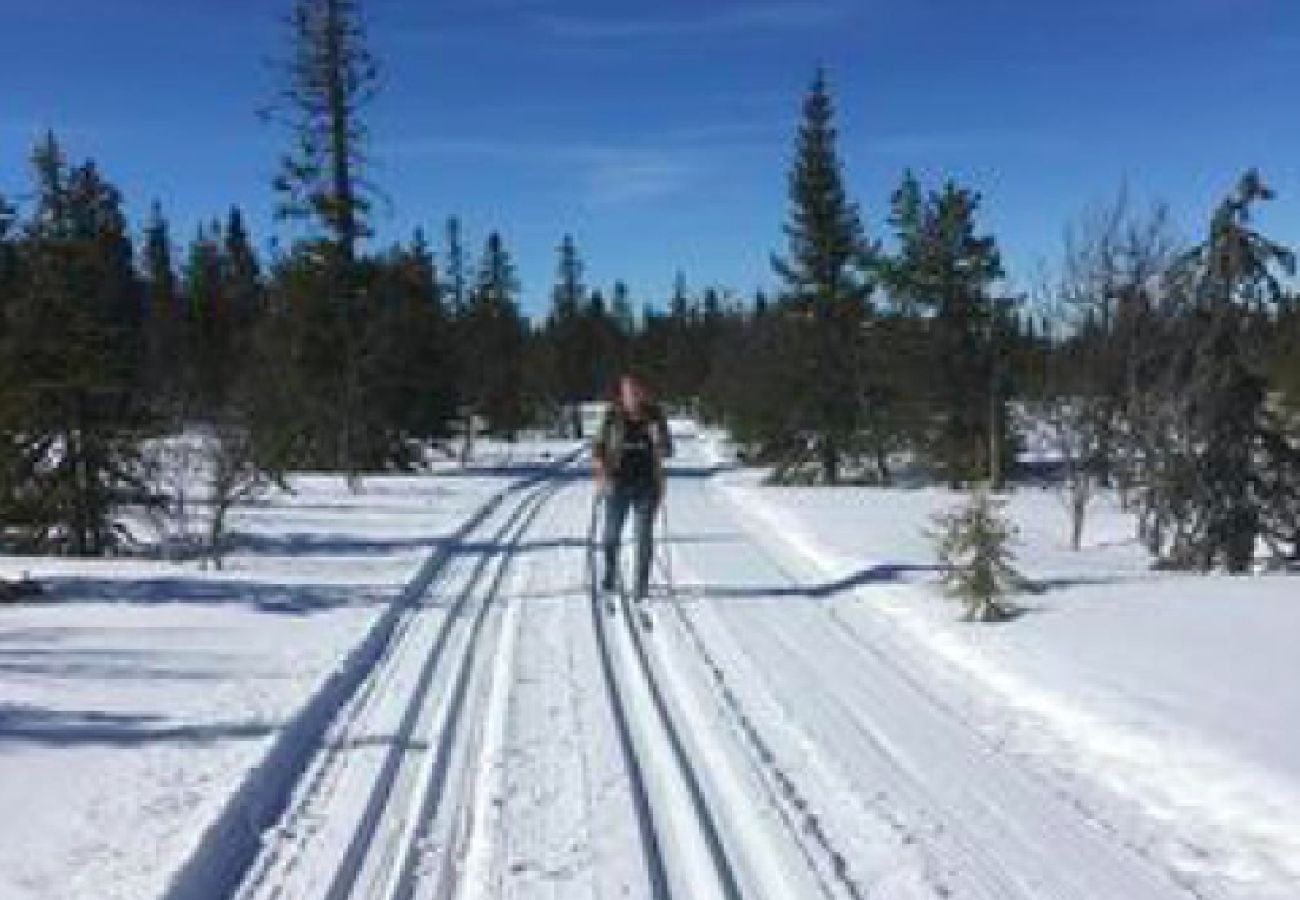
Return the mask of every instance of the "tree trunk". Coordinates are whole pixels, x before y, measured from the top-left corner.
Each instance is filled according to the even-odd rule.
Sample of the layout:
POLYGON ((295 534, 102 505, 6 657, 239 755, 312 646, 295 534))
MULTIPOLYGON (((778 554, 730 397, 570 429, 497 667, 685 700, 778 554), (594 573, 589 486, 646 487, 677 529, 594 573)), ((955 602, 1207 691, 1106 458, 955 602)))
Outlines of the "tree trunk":
POLYGON ((208 555, 215 569, 220 572, 223 568, 224 554, 225 520, 228 508, 224 499, 214 498, 214 508, 212 518, 209 524, 208 547, 208 555))
POLYGON ((839 450, 833 438, 823 437, 820 448, 821 464, 824 480, 827 485, 834 486, 839 483, 840 469, 840 455, 839 450))
POLYGON ((1081 550, 1088 503, 1089 485, 1076 483, 1072 488, 1071 507, 1071 549, 1076 552, 1081 550))

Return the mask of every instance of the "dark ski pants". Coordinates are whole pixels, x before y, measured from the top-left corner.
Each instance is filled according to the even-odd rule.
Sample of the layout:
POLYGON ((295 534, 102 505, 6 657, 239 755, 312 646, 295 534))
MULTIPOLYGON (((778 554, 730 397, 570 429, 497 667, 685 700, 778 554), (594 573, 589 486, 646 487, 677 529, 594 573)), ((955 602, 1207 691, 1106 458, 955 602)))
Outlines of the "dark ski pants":
POLYGON ((605 497, 605 529, 604 540, 606 573, 614 573, 618 564, 618 553, 624 527, 629 512, 633 512, 636 545, 635 572, 635 596, 639 599, 647 596, 653 555, 654 519, 660 499, 658 490, 654 486, 626 485, 614 484, 605 497))

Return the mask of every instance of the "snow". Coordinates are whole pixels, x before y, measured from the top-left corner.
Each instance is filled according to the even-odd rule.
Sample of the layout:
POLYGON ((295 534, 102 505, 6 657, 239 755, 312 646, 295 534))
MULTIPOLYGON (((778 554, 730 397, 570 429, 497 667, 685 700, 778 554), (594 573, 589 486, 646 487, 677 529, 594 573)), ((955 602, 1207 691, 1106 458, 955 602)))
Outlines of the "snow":
POLYGON ((368 478, 360 495, 329 476, 298 476, 294 493, 234 512, 235 546, 222 573, 155 560, 2 559, 0 574, 30 572, 52 588, 50 602, 0 609, 0 895, 7 899, 384 896, 518 898, 680 896, 1034 900, 1276 900, 1300 896, 1300 699, 1292 644, 1299 625, 1293 577, 1205 578, 1154 572, 1110 497, 1097 505, 1081 553, 1067 550, 1065 513, 1052 492, 1022 488, 1007 507, 1021 528, 1020 567, 1046 590, 1020 599, 1025 613, 1003 626, 970 625, 937 589, 928 519, 961 499, 945 490, 771 488, 732 464, 724 439, 675 418, 677 443, 649 631, 592 603, 588 529, 594 500, 584 463, 556 468, 575 444, 478 442, 475 467, 438 462, 434 476, 368 478))
POLYGON ((1096 814, 1126 818, 1143 850, 1165 861, 1191 883, 1232 896, 1291 898, 1300 890, 1300 699, 1293 636, 1300 632, 1296 579, 1280 575, 1240 579, 1153 572, 1145 552, 1132 541, 1132 522, 1105 496, 1091 515, 1082 552, 1068 550, 1066 514, 1053 492, 1026 488, 1011 495, 1007 510, 1022 532, 1018 550, 1022 572, 1045 587, 1044 593, 1018 598, 1025 614, 1009 625, 980 628, 958 621, 956 607, 937 592, 926 530, 933 513, 959 503, 960 497, 942 489, 915 490, 774 488, 758 485, 759 472, 728 474, 720 487, 746 520, 797 558, 823 587, 822 596, 857 635, 915 660, 926 677, 972 697, 984 730, 1002 746, 1044 770, 1105 792, 1087 799, 1096 814))
POLYGON ((0 826, 0 896, 8 898, 156 898, 291 722, 361 641, 442 539, 492 495, 527 475, 528 461, 565 452, 567 445, 479 448, 486 464, 523 464, 519 469, 462 473, 448 465, 436 476, 367 478, 363 492, 354 496, 337 477, 304 476, 293 479, 294 492, 233 514, 234 549, 221 573, 149 559, 74 560, 0 557, 0 576, 33 575, 50 590, 49 603, 0 608, 0 791, 6 814, 0 826))
POLYGON ((588 499, 576 493, 572 504, 543 512, 537 531, 554 536, 557 545, 545 564, 535 564, 522 591, 513 598, 520 616, 513 680, 509 689, 499 785, 492 801, 498 812, 491 823, 491 851, 486 884, 470 883, 477 896, 505 898, 601 897, 650 896, 640 852, 640 836, 633 797, 599 665, 597 644, 583 578, 587 563, 583 546, 565 541, 581 537, 589 518, 588 499))

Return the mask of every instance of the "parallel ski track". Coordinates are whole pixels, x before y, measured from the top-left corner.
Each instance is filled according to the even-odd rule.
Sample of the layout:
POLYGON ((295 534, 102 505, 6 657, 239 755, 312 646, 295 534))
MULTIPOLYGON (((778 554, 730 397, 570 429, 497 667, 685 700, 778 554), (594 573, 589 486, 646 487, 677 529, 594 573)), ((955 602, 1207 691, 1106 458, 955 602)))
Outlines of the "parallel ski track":
MULTIPOLYGON (((486 620, 512 562, 515 551, 546 504, 562 488, 562 482, 552 481, 532 491, 514 510, 492 541, 503 544, 496 556, 498 563, 485 593, 476 591, 491 568, 495 556, 485 553, 464 591, 459 595, 430 654, 403 721, 403 733, 411 735, 422 713, 430 703, 429 688, 444 660, 447 642, 456 621, 468 613, 473 616, 469 636, 461 653, 450 663, 455 666, 447 727, 424 737, 434 743, 434 763, 424 775, 426 779, 411 796, 394 796, 393 788, 402 765, 408 761, 402 747, 410 739, 394 742, 348 852, 325 900, 343 900, 353 897, 366 860, 373 852, 391 853, 394 848, 376 847, 373 841, 379 822, 392 814, 410 813, 410 803, 419 803, 410 819, 418 827, 405 829, 394 860, 381 865, 381 870, 395 875, 377 896, 390 900, 410 897, 414 891, 423 825, 429 822, 438 810, 446 787, 451 755, 462 726, 465 701, 486 620), (471 611, 466 607, 477 599, 476 607, 471 611)), ((449 872, 442 871, 440 881, 446 885, 449 872)))
MULTIPOLYGON (((471 538, 512 493, 515 501, 503 524, 486 539, 497 548, 484 552, 448 610, 421 668, 416 687, 405 704, 398 732, 391 742, 343 856, 330 881, 327 900, 352 897, 359 886, 357 882, 377 851, 392 854, 394 848, 372 845, 378 824, 391 816, 411 812, 411 803, 420 802, 415 821, 425 823, 437 808, 446 779, 449 754, 460 727, 464 702, 479 636, 515 552, 539 512, 564 485, 556 476, 577 458, 569 456, 549 472, 504 492, 485 505, 457 536, 461 541, 471 538), (436 699, 430 696, 431 687, 448 666, 453 666, 449 727, 437 734, 415 735, 426 707, 436 699), (409 747, 423 738, 434 752, 434 764, 424 772, 418 790, 399 796, 393 793, 409 747), (448 644, 466 616, 473 617, 465 647, 454 660, 447 660, 448 644), (480 590, 495 562, 496 570, 485 592, 480 590)), ((283 895, 274 881, 294 869, 304 849, 303 839, 293 839, 296 828, 288 827, 276 838, 264 862, 228 888, 191 893, 185 897, 275 898, 283 895)), ((304 772, 294 805, 286 810, 282 821, 290 824, 298 813, 327 798, 334 781, 332 774, 345 756, 345 741, 322 741, 318 756, 304 772)), ((375 695, 381 693, 385 672, 403 651, 418 596, 406 598, 405 605, 412 607, 390 636, 388 651, 376 661, 364 687, 344 713, 353 721, 334 725, 344 731, 365 716, 375 695)), ((387 870, 395 874, 381 894, 369 893, 388 900, 409 895, 413 888, 419 828, 404 831, 404 838, 387 870)), ((451 558, 436 554, 413 583, 421 596, 443 574, 451 558)))
MULTIPOLYGON (((1148 865, 1152 873, 1166 878, 1168 887, 1185 893, 1188 898, 1204 898, 1195 885, 1125 838, 1076 798, 1069 797, 1032 769, 1020 769, 1019 774, 1048 795, 1070 807, 1094 830, 1116 841, 1117 845, 1148 865)), ((900 666, 859 633, 833 608, 827 607, 827 623, 852 643, 858 650, 876 658, 941 714, 962 725, 975 739, 994 753, 998 750, 969 720, 963 712, 945 701, 904 667, 900 666)), ((742 528, 750 549, 759 556, 792 587, 802 586, 805 582, 767 540, 742 528)), ((669 593, 677 616, 708 667, 714 670, 720 684, 725 678, 690 616, 680 601, 679 592, 671 583, 671 573, 665 569, 665 577, 670 579, 669 593)), ((854 897, 860 897, 862 888, 843 866, 844 860, 818 828, 811 836, 836 861, 835 870, 841 884, 854 897)), ((744 722, 744 730, 759 752, 766 752, 765 741, 749 721, 743 707, 728 688, 727 703, 744 722)), ((773 634, 789 658, 799 658, 801 648, 792 645, 785 635, 773 634)), ((974 870, 981 869, 982 857, 973 846, 958 846, 968 853, 974 870)), ((783 788, 790 789, 792 798, 797 795, 797 787, 783 777, 783 788)), ((915 784, 920 796, 929 796, 924 785, 915 784)), ((866 736, 865 741, 871 743, 872 737, 866 736)), ((970 836, 961 835, 962 842, 970 836)), ((882 748, 883 756, 890 754, 882 748)), ((938 809, 942 804, 932 803, 938 809)))
POLYGON ((596 557, 596 511, 593 507, 588 552, 591 608, 604 681, 630 778, 652 894, 655 900, 671 900, 673 892, 669 861, 663 852, 666 842, 660 834, 667 824, 657 820, 647 789, 645 775, 631 731, 627 701, 619 687, 609 629, 622 627, 629 633, 637 664, 635 672, 624 674, 643 680, 651 695, 657 714, 657 726, 672 748, 675 764, 689 791, 692 807, 706 840, 708 853, 718 878, 720 889, 727 900, 740 900, 743 896, 693 766, 672 718, 648 656, 643 626, 637 621, 639 613, 625 591, 620 588, 617 613, 609 612, 599 590, 596 557))
POLYGON ((707 645, 685 606, 673 575, 674 568, 666 560, 658 559, 656 564, 664 581, 666 597, 685 644, 712 677, 723 708, 743 741, 754 767, 766 788, 768 797, 779 815, 788 835, 805 859, 811 871, 817 873, 823 895, 832 896, 832 890, 822 872, 824 867, 843 893, 854 900, 866 900, 863 890, 853 877, 846 857, 835 846, 797 786, 777 764, 773 752, 728 682, 724 671, 707 645), (825 864, 818 865, 818 856, 825 864))

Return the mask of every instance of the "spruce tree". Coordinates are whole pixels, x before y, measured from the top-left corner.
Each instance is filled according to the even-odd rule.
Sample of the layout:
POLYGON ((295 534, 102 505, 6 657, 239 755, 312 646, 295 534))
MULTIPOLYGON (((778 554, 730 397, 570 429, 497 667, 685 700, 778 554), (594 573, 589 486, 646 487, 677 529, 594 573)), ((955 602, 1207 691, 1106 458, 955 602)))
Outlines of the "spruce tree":
POLYGON ((591 398, 592 390, 589 330, 584 313, 586 290, 584 282, 584 265, 573 237, 566 234, 559 247, 556 282, 552 294, 546 332, 550 348, 551 368, 556 398, 563 404, 571 404, 591 398))
POLYGON ((985 489, 976 489, 962 508, 935 517, 936 530, 932 536, 935 540, 938 559, 944 570, 943 581, 949 593, 964 602, 967 620, 979 622, 993 622, 1008 619, 1013 612, 1004 598, 1020 586, 1023 580, 1014 567, 1012 545, 1018 530, 1006 518, 1004 506, 985 489))
POLYGON ((215 415, 224 401, 231 347, 229 300, 223 262, 221 225, 216 222, 201 224, 191 245, 182 271, 187 313, 188 355, 191 411, 205 417, 215 415))
POLYGON ((427 440, 444 434, 455 407, 454 387, 447 359, 450 348, 439 278, 432 253, 423 232, 417 229, 408 245, 395 248, 376 264, 374 294, 379 315, 371 330, 377 346, 371 355, 375 365, 369 374, 376 403, 384 412, 384 418, 399 429, 403 443, 413 439, 427 440))
POLYGON ((472 407, 488 421, 494 431, 511 435, 522 425, 524 416, 523 355, 526 327, 520 316, 517 301, 520 286, 514 262, 499 233, 493 231, 487 240, 469 306, 464 333, 468 363, 463 377, 472 407))
POLYGON ((223 238, 222 257, 223 275, 233 321, 241 344, 248 338, 247 332, 262 311, 264 305, 262 268, 248 232, 240 207, 232 206, 227 217, 223 238))
POLYGON ((995 340, 1001 314, 991 286, 1004 274, 995 240, 975 232, 980 196, 949 181, 942 190, 925 196, 910 172, 894 196, 891 223, 897 235, 898 252, 882 266, 894 302, 903 313, 926 313, 924 367, 928 375, 926 387, 938 424, 926 442, 935 467, 953 487, 987 478, 996 484, 1010 459, 1008 452, 999 463, 994 449, 1005 441, 1004 394, 998 381, 995 340))
POLYGON ((1280 274, 1295 275, 1295 254, 1252 228, 1252 208, 1274 196, 1254 170, 1242 177, 1236 191, 1215 211, 1207 240, 1189 253, 1185 261, 1193 276, 1194 298, 1187 339, 1176 357, 1170 374, 1181 386, 1181 420, 1189 426, 1187 445, 1195 450, 1183 457, 1184 477, 1170 480, 1187 491, 1184 521, 1169 555, 1172 561, 1207 571, 1220 566, 1234 574, 1249 572, 1261 539, 1285 556, 1300 551, 1295 542, 1300 533, 1300 452, 1290 440, 1269 399, 1265 351, 1259 340, 1261 324, 1284 297, 1280 274))
POLYGON ((657 389, 666 400, 679 402, 688 401, 695 386, 691 374, 695 363, 692 336, 696 314, 696 301, 684 272, 678 271, 675 275, 666 318, 658 320, 656 329, 662 357, 658 360, 657 389))
POLYGON ((184 333, 180 307, 180 286, 177 278, 172 238, 160 204, 155 201, 144 230, 143 267, 147 298, 146 353, 146 369, 155 404, 171 413, 181 405, 184 392, 182 366, 184 333))
POLYGON ((81 556, 103 555, 115 546, 119 535, 112 517, 118 501, 138 486, 135 459, 147 412, 142 395, 142 292, 119 193, 90 162, 70 166, 53 134, 41 141, 33 155, 35 207, 24 233, 19 262, 23 276, 8 299, 0 358, 4 364, 1 410, 9 451, 3 505, 9 517, 7 536, 31 552, 59 551, 81 556))
POLYGON ((289 19, 291 50, 285 69, 286 82, 282 92, 283 113, 294 132, 295 148, 284 156, 275 186, 282 198, 278 211, 282 217, 308 220, 324 229, 339 260, 347 266, 355 259, 358 242, 370 233, 366 220, 371 209, 363 174, 367 165, 368 132, 362 115, 378 91, 378 64, 368 46, 359 0, 296 0, 289 19))
POLYGON ((794 162, 789 178, 790 213, 785 229, 789 245, 786 257, 773 256, 773 264, 784 285, 785 299, 802 336, 797 362, 791 373, 795 398, 793 427, 813 441, 823 481, 833 484, 839 481, 843 459, 855 439, 860 405, 855 384, 863 330, 873 286, 866 269, 873 249, 868 245, 857 205, 848 198, 837 142, 833 104, 824 72, 819 71, 805 102, 794 162))
POLYGON ((453 405, 461 412, 467 411, 474 401, 469 394, 466 377, 471 361, 466 341, 470 271, 463 242, 461 221, 457 216, 452 216, 445 220, 441 271, 443 298, 449 318, 447 367, 454 390, 453 405))
POLYGON ((9 355, 12 349, 10 337, 21 277, 17 236, 18 217, 16 209, 0 194, 0 522, 11 523, 17 520, 19 501, 26 480, 25 463, 32 437, 22 432, 23 374, 11 370, 9 355))
POLYGON ((346 472, 353 488, 360 488, 360 472, 406 459, 408 450, 391 422, 382 421, 382 404, 372 393, 367 374, 377 366, 376 311, 370 308, 373 272, 369 262, 358 260, 358 246, 370 234, 369 217, 374 189, 367 179, 369 131, 364 117, 378 90, 378 64, 368 45, 360 0, 296 0, 289 21, 290 49, 279 111, 292 130, 293 140, 274 185, 280 195, 279 216, 307 221, 321 240, 294 249, 295 292, 315 282, 294 313, 295 364, 303 369, 295 381, 312 396, 301 396, 301 406, 320 410, 311 420, 309 447, 312 459, 319 464, 346 472))
POLYGON ((446 300, 450 307, 451 314, 455 319, 464 316, 468 297, 468 268, 462 238, 461 224, 458 217, 452 216, 446 222, 443 272, 446 288, 446 300))
POLYGON ((149 220, 145 227, 144 265, 149 301, 149 313, 152 318, 163 321, 175 318, 178 291, 169 226, 159 203, 155 201, 152 206, 149 220))
POLYGON ((628 285, 623 280, 619 280, 614 283, 611 299, 611 314, 618 329, 625 341, 632 338, 636 330, 635 315, 628 285))

